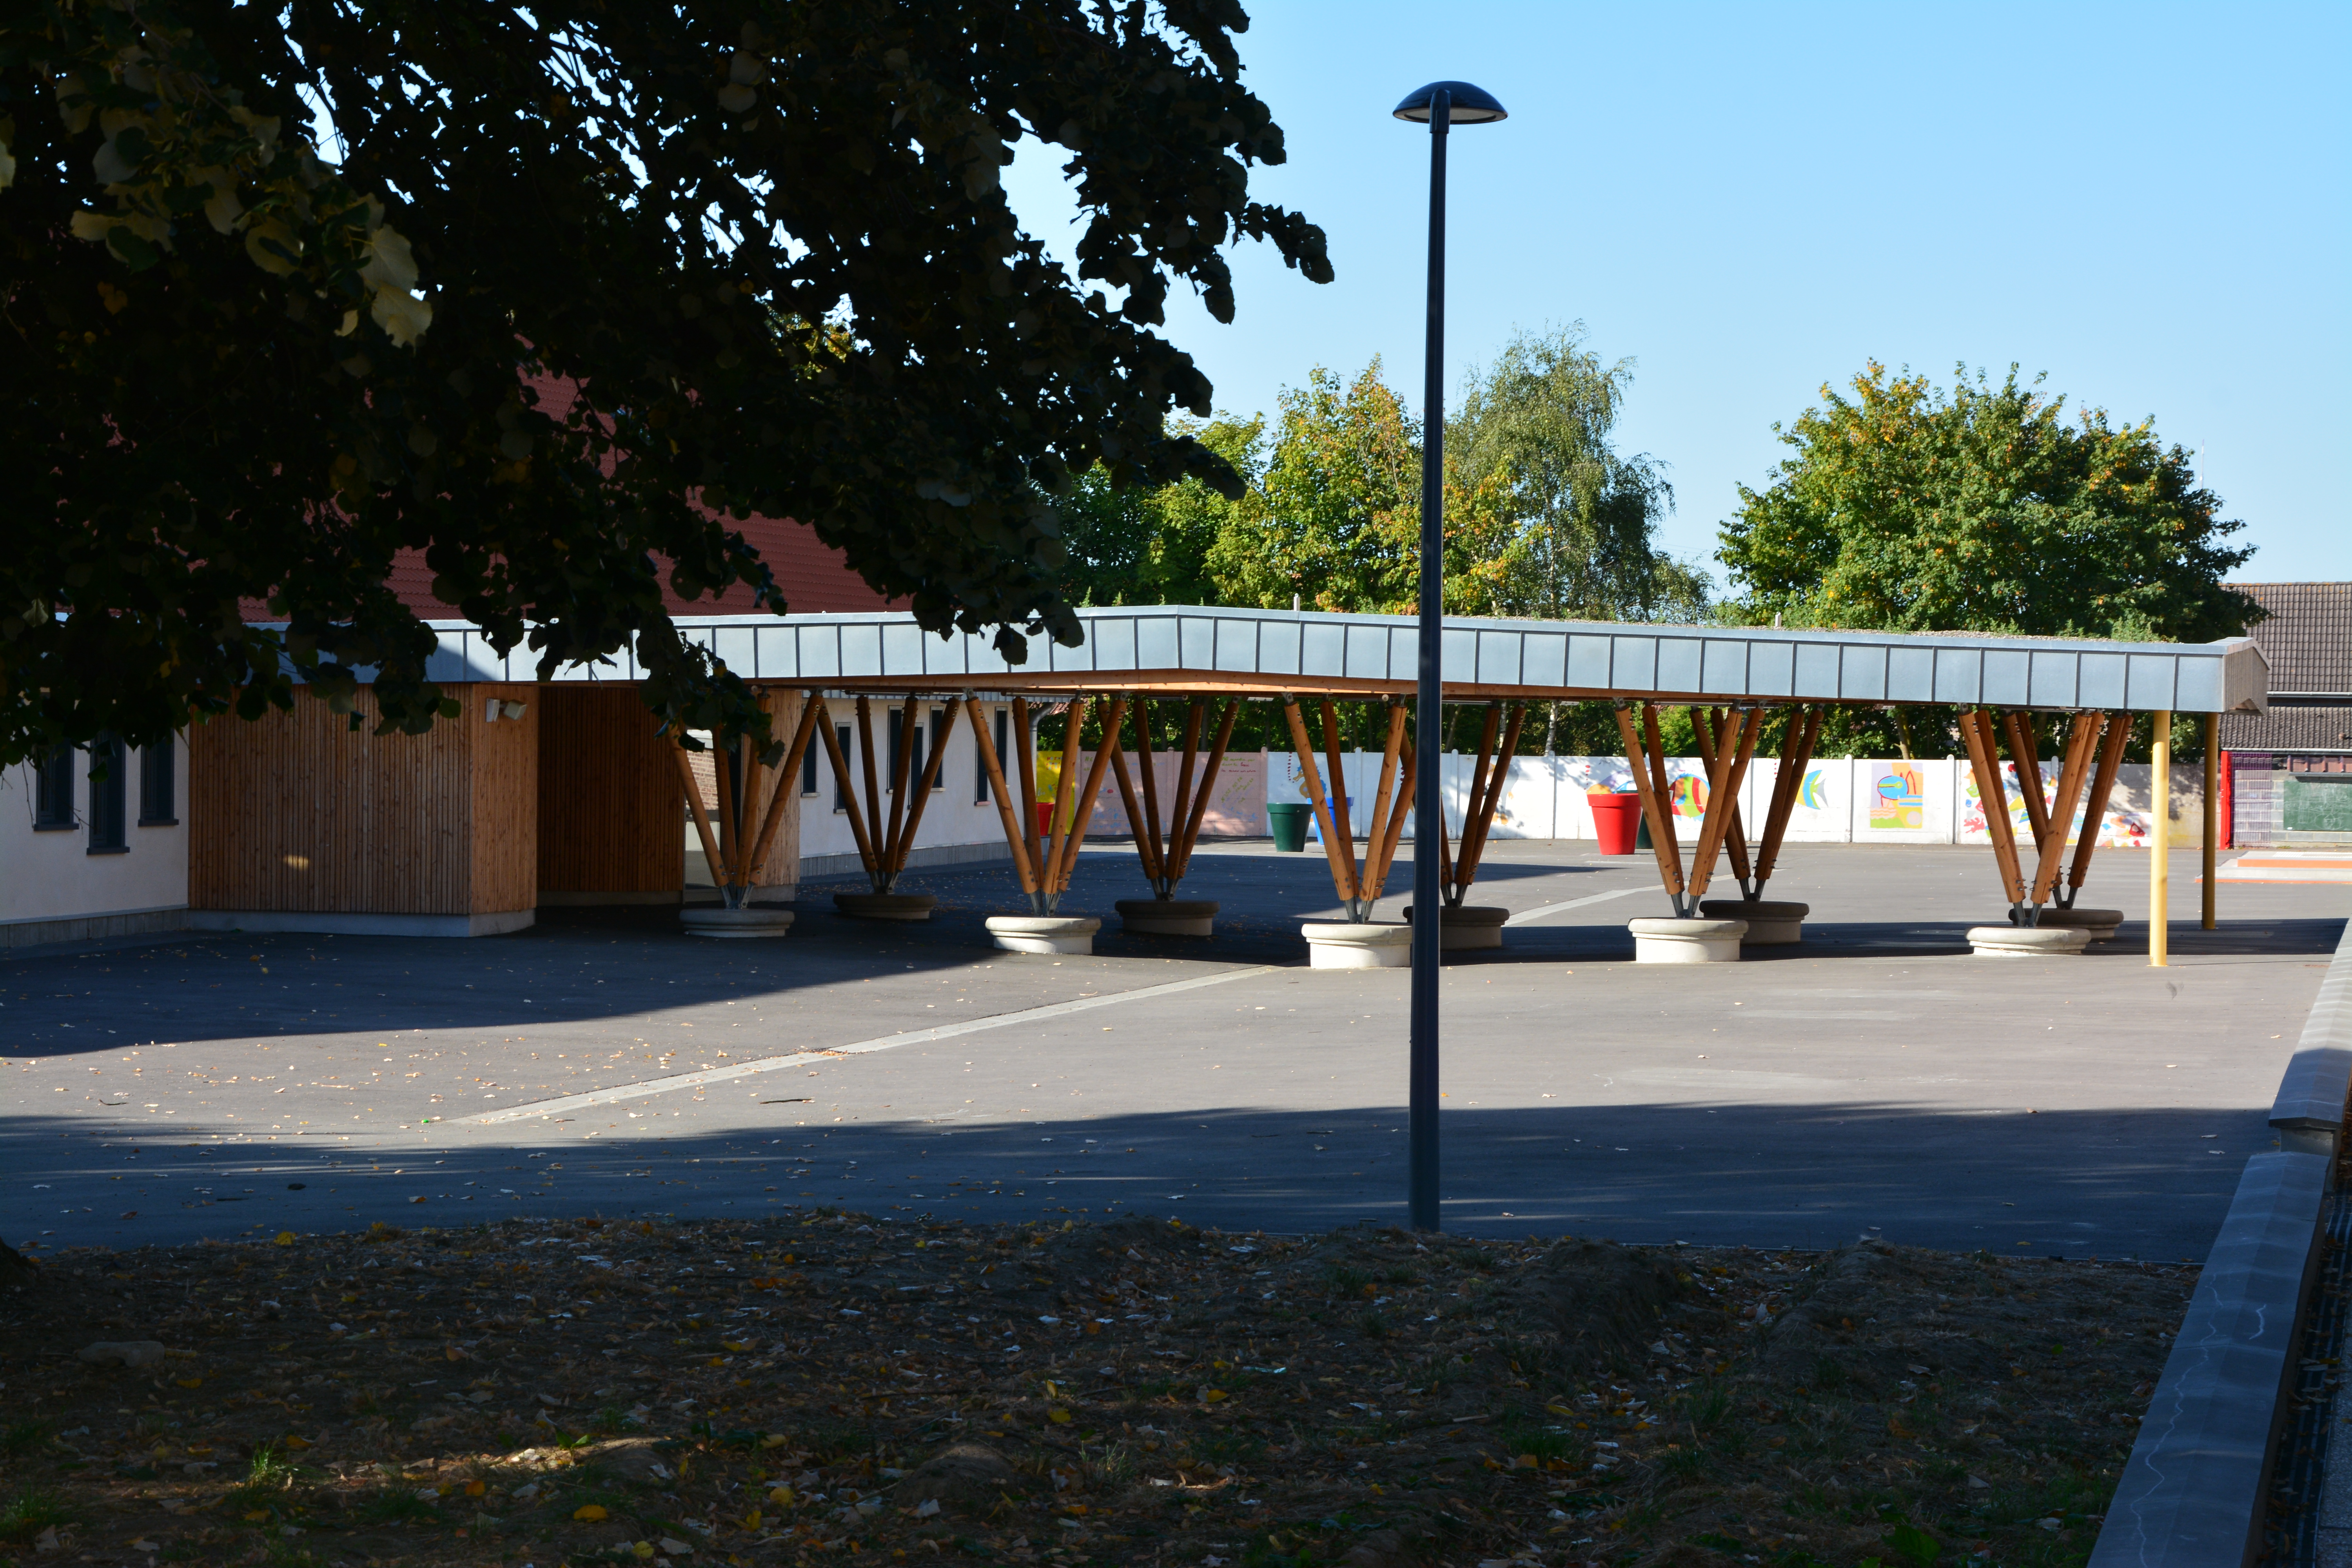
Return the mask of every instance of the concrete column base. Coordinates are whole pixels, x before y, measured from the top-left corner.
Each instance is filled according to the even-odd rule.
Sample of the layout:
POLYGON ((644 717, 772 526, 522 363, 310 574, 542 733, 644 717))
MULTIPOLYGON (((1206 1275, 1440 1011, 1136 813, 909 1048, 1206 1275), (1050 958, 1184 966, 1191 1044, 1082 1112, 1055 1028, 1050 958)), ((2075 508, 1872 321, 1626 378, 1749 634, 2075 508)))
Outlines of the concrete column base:
POLYGON ((1001 914, 988 917, 985 923, 997 947, 1012 952, 1044 954, 1091 954, 1094 936, 1102 924, 1098 918, 1080 916, 1044 916, 1001 914))
POLYGON ((1213 921, 1221 907, 1216 900, 1116 900, 1115 908, 1127 932, 1143 935, 1206 938, 1213 935, 1213 921))
POLYGON ((783 936, 789 931, 795 919, 793 910, 772 907, 749 907, 731 910, 715 906, 690 906, 680 910, 680 924, 687 934, 715 938, 772 938, 783 936))
POLYGON ((1727 900, 1707 900, 1700 903, 1700 914, 1710 920, 1741 920, 1748 926, 1743 941, 1746 945, 1795 944, 1802 942, 1801 922, 1811 910, 1808 904, 1792 901, 1727 900))
MULTIPOLYGON (((1480 906, 1442 907, 1440 914, 1440 952, 1451 952, 1500 948, 1504 945, 1501 933, 1511 911, 1498 907, 1480 906)), ((1407 905, 1403 916, 1409 926, 1413 920, 1414 909, 1407 905)))
POLYGON ((1739 961, 1742 940, 1748 927, 1741 919, 1717 920, 1635 919, 1627 924, 1635 940, 1635 962, 1649 963, 1694 963, 1739 961))
POLYGON ((2082 927, 2019 927, 2007 925, 1971 927, 1966 934, 1975 955, 2000 958, 2023 958, 2081 955, 2089 939, 2089 930, 2082 927))
POLYGON ((935 895, 837 891, 832 897, 837 912, 848 918, 906 921, 926 921, 939 901, 935 895))
POLYGON ((2122 910, 2075 907, 2072 909, 2045 908, 2040 913, 2038 925, 2043 929, 2078 928, 2087 930, 2089 942, 2112 940, 2124 919, 2122 910))
POLYGON ((1300 929, 1309 946, 1310 967, 1323 969, 1402 968, 1410 966, 1412 927, 1400 923, 1304 922, 1300 929))

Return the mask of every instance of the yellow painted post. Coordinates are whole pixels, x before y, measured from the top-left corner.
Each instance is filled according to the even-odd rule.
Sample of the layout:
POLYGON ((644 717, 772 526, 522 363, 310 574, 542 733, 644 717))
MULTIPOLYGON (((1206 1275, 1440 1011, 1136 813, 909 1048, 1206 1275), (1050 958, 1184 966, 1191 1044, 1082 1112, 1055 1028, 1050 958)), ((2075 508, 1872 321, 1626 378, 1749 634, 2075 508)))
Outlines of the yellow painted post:
POLYGON ((2151 749, 2149 934, 2149 966, 2168 966, 2169 810, 2169 784, 2171 712, 2160 711, 2153 715, 2153 738, 2151 749))
POLYGON ((2210 931, 2217 928, 2216 882, 2219 823, 2218 799, 2220 774, 2218 714, 2207 714, 2204 722, 2204 755, 2202 816, 2202 929, 2210 931))

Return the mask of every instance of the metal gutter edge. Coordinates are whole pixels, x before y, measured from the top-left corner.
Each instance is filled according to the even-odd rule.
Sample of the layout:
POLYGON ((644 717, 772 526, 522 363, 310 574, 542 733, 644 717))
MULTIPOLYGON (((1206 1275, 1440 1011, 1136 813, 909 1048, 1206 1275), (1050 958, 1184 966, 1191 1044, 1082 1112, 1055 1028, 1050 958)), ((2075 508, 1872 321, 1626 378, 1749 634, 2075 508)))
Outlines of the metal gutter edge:
POLYGON ((2336 1149, 2343 1129, 2347 1071, 2352 1071, 2352 921, 2347 923, 2273 1110, 2284 1148, 2251 1157, 2211 1250, 2090 1557, 2088 1568, 2250 1568, 2262 1548, 2275 1452, 2316 1269, 2336 1149))

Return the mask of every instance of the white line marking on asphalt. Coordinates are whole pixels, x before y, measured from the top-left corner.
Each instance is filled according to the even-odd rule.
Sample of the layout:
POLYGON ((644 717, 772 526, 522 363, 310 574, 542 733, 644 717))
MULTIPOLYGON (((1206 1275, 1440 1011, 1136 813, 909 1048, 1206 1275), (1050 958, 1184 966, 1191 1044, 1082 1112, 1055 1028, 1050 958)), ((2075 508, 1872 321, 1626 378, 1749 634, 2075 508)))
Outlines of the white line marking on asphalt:
POLYGON ((1655 891, 1663 895, 1663 889, 1643 886, 1615 889, 1555 904, 1541 906, 1512 915, 1504 922, 1507 926, 1527 924, 1557 913, 1633 894, 1655 891))
POLYGON ((1256 965, 1205 976, 1076 999, 959 1024, 919 1029, 834 1047, 758 1059, 727 1067, 661 1078, 582 1094, 510 1107, 436 1125, 489 1125, 561 1113, 708 1085, 820 1062, 844 1055, 866 1054, 1073 1014, 1111 1005, 1166 995, 1278 971, 1279 965, 1256 965))

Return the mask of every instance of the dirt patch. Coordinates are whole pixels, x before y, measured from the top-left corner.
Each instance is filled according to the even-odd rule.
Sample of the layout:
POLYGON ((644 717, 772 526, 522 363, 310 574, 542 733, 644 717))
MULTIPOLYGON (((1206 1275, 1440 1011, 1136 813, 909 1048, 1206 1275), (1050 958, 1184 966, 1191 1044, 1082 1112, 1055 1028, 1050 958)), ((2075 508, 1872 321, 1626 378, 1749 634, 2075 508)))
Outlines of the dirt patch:
POLYGON ((1307 1239, 1210 1233, 1146 1220, 1053 1228, 903 1225, 821 1214, 734 1225, 525 1225, 61 1256, 0 1300, 0 1553, 71 1561, 463 1565, 501 1563, 909 1561, 1204 1564, 1652 1563, 2080 1563, 2194 1280, 2190 1268, 2022 1262, 1869 1245, 1828 1255, 1619 1247, 1589 1240, 1486 1244, 1361 1227, 1307 1239), (165 1359, 132 1367, 79 1360, 87 1343, 160 1341, 165 1359))

